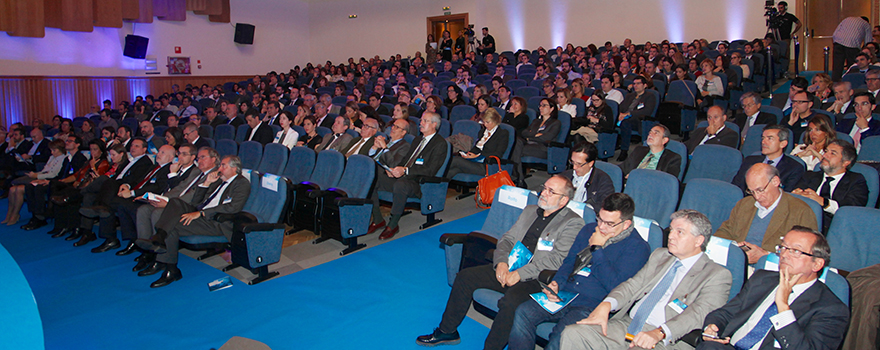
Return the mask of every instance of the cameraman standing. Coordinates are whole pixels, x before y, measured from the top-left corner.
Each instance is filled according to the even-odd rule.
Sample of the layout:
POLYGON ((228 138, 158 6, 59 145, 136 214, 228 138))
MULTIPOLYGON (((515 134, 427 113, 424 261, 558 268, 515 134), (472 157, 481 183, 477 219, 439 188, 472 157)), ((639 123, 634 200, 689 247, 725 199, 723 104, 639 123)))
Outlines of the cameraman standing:
POLYGON ((781 42, 781 47, 784 47, 784 57, 788 58, 789 56, 791 38, 793 34, 799 31, 802 25, 798 18, 792 14, 787 12, 788 5, 786 1, 780 1, 776 6, 778 11, 772 20, 774 22, 774 28, 778 29, 779 39, 781 42), (797 26, 792 30, 793 23, 797 26))
POLYGON ((483 36, 482 41, 477 50, 478 55, 484 55, 488 53, 496 53, 495 46, 495 42, 494 38, 488 32, 488 27, 482 27, 482 34, 483 36))

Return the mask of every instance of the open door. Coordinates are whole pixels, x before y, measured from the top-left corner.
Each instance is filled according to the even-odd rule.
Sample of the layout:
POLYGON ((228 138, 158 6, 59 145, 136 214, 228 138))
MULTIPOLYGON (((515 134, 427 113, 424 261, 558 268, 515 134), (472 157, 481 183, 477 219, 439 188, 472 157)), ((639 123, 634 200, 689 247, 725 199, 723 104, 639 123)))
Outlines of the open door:
POLYGON ((844 0, 799 0, 800 4, 804 10, 804 33, 797 34, 807 40, 800 41, 805 45, 802 49, 804 61, 802 67, 806 70, 824 70, 824 48, 829 47, 829 67, 833 58, 833 44, 832 35, 837 26, 844 18, 852 16, 865 16, 876 12, 872 1, 844 0))
POLYGON ((443 30, 449 30, 451 37, 454 42, 459 36, 459 31, 465 29, 469 21, 469 16, 467 12, 462 14, 456 14, 443 16, 427 17, 427 34, 432 34, 438 43, 442 37, 443 30))

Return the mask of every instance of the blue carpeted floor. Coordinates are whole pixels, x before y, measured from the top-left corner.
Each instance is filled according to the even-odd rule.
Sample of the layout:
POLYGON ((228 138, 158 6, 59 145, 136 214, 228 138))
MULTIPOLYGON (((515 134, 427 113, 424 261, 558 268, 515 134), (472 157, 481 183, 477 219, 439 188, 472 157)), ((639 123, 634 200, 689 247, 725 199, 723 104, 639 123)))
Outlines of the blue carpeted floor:
MULTIPOLYGON (((132 256, 118 257, 111 253, 95 254, 88 252, 98 241, 77 249, 62 239, 52 239, 46 234, 48 227, 28 232, 4 226, 0 229, 0 241, 19 264, 33 291, 42 318, 46 349, 204 349, 220 347, 226 340, 236 335, 262 341, 274 349, 416 349, 415 336, 430 332, 438 324, 450 289, 446 281, 444 254, 437 237, 446 232, 467 232, 481 227, 486 215, 486 211, 366 249, 328 263, 250 287, 236 281, 234 287, 215 292, 208 292, 207 283, 226 274, 182 255, 179 265, 185 278, 167 287, 152 290, 148 285, 159 276, 139 277, 131 272, 132 256)), ((467 317, 460 329, 463 349, 480 348, 489 329, 467 317)))

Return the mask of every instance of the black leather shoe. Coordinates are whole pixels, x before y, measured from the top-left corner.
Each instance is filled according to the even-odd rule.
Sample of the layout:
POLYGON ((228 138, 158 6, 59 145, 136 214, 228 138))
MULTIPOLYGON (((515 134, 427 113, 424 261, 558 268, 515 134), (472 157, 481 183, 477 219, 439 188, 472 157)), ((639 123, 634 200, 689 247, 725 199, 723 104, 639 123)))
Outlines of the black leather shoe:
POLYGON ((90 250, 93 253, 102 253, 120 247, 121 245, 119 240, 115 238, 106 239, 101 245, 90 250))
POLYGON ((147 259, 141 259, 143 260, 139 260, 137 264, 133 267, 132 271, 134 272, 138 272, 146 268, 151 265, 154 261, 147 259))
POLYGON ((159 262, 153 262, 149 264, 149 266, 142 270, 138 272, 138 276, 142 277, 152 275, 160 272, 164 270, 165 268, 164 264, 159 262))
POLYGON ((29 222, 21 227, 22 230, 28 231, 43 227, 43 226, 47 225, 47 221, 35 218, 32 218, 29 222))
POLYGON ((116 252, 115 255, 120 256, 128 255, 133 253, 137 251, 137 248, 133 241, 132 241, 128 243, 128 244, 125 248, 116 252))
POLYGON ((69 202, 69 197, 67 196, 50 196, 50 201, 56 204, 61 205, 67 205, 69 202))
POLYGON ((97 239, 96 235, 90 231, 83 233, 82 236, 79 241, 78 241, 73 245, 76 247, 82 246, 88 243, 97 239))
POLYGON ((47 232, 47 234, 52 235, 58 234, 60 232, 64 230, 64 228, 55 226, 57 227, 53 227, 53 229, 47 232))
POLYGON ((446 333, 442 333, 437 327, 433 333, 417 337, 416 342, 419 345, 425 346, 448 345, 454 345, 460 343, 460 337, 457 331, 448 334, 446 333))
POLYGON ((71 241, 76 240, 81 238, 84 233, 84 230, 80 228, 76 228, 71 235, 64 239, 67 241, 71 241))
POLYGON ((625 161, 628 157, 628 152, 622 150, 616 160, 619 162, 621 162, 625 161))
POLYGON ((54 238, 59 238, 68 234, 72 232, 70 229, 64 228, 55 233, 50 237, 54 238))
POLYGON ((183 277, 181 273, 177 268, 173 271, 166 271, 163 273, 161 278, 154 282, 149 286, 152 288, 157 288, 166 286, 170 284, 175 281, 179 280, 183 277))

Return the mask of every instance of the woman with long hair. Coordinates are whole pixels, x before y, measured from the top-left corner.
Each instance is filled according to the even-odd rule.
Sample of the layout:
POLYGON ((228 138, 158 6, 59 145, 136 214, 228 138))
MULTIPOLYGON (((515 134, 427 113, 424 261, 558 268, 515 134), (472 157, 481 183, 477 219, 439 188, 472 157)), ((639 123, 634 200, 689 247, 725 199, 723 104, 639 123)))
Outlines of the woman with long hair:
POLYGON ((304 146, 310 148, 314 150, 322 141, 322 139, 316 131, 316 122, 313 116, 307 116, 303 121, 302 125, 305 130, 305 135, 301 135, 297 143, 297 146, 304 146))
POLYGON ((549 98, 544 98, 540 100, 539 109, 539 116, 533 121, 532 121, 528 128, 522 131, 522 136, 526 141, 522 151, 522 157, 530 156, 545 159, 547 158, 547 144, 556 138, 561 128, 561 122, 557 119, 558 113, 558 108, 556 103, 549 98))
MULTIPOLYGON (((75 173, 60 180, 50 183, 52 195, 50 199, 55 205, 55 213, 54 228, 50 232, 53 238, 57 238, 73 232, 79 224, 79 215, 78 211, 82 198, 80 191, 87 186, 94 180, 107 172, 110 168, 104 143, 99 140, 93 140, 87 144, 90 152, 90 160, 75 173)), ((78 238, 73 236, 70 240, 78 238)))
MULTIPOLYGON (((791 155, 801 158, 804 162, 808 171, 812 171, 822 160, 828 144, 836 138, 836 132, 829 117, 822 114, 816 114, 809 120, 807 131, 803 139, 803 143, 799 144, 792 149, 791 155)), ((794 142, 794 140, 789 140, 789 142, 794 142)))

